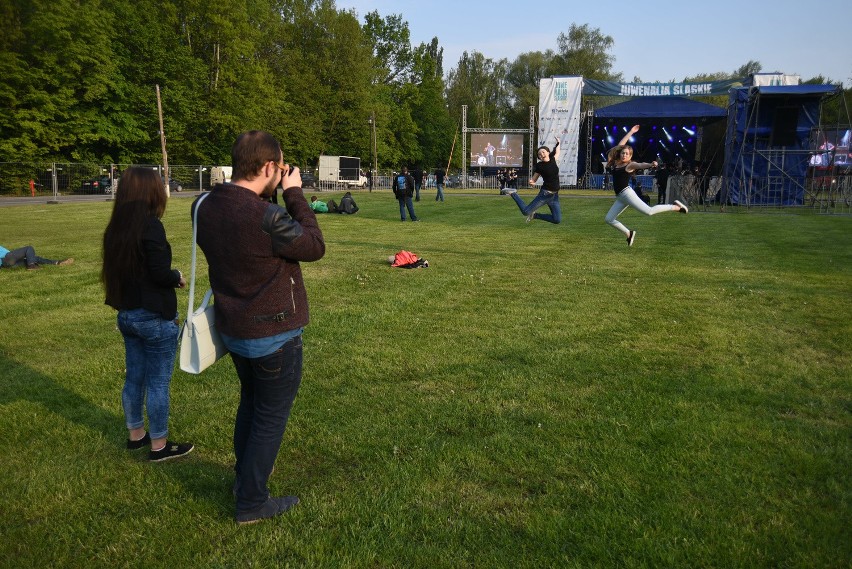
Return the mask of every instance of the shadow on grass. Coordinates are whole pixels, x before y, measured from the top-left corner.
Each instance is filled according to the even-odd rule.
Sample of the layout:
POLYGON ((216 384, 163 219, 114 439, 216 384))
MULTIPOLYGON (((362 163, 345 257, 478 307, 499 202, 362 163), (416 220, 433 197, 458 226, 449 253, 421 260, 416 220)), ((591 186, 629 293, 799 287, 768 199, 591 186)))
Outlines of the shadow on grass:
MULTIPOLYGON (((23 401, 38 405, 66 421, 87 429, 91 434, 91 441, 78 442, 79 449, 97 447, 101 434, 111 446, 124 451, 127 431, 124 427, 124 415, 104 408, 57 382, 52 378, 4 356, 0 356, 0 369, 3 380, 0 384, 0 407, 23 401)), ((189 456, 162 464, 152 463, 148 466, 178 483, 183 490, 192 496, 200 503, 207 503, 224 516, 231 516, 233 512, 233 501, 231 490, 233 479, 233 467, 205 459, 197 446, 189 456)), ((92 460, 113 461, 116 455, 90 452, 80 458, 81 463, 92 460)), ((124 462, 147 462, 147 451, 127 452, 124 462)), ((20 428, 31 430, 32 434, 26 438, 34 443, 42 434, 38 422, 20 428)), ((116 390, 120 390, 121 386, 115 385, 116 390)))

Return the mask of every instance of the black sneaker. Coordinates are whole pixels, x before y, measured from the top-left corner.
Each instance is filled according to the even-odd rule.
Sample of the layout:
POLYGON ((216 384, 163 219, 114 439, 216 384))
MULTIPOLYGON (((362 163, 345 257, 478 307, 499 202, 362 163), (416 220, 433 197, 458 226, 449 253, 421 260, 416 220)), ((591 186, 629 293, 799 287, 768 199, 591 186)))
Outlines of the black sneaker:
POLYGON ((633 245, 635 239, 636 233, 636 231, 632 230, 631 229, 629 235, 627 238, 627 243, 629 247, 633 245))
POLYGON ((290 495, 292 496, 286 496, 274 498, 269 498, 265 504, 254 510, 246 512, 237 513, 235 518, 238 525, 244 525, 256 523, 266 519, 281 515, 299 503, 299 497, 290 495))
POLYGON ((168 440, 161 450, 151 450, 149 454, 149 460, 152 462, 159 462, 183 456, 189 453, 194 449, 194 445, 190 443, 175 443, 168 440))
POLYGON ((146 432, 142 439, 136 440, 127 439, 127 450, 137 450, 142 448, 151 444, 150 434, 146 432))

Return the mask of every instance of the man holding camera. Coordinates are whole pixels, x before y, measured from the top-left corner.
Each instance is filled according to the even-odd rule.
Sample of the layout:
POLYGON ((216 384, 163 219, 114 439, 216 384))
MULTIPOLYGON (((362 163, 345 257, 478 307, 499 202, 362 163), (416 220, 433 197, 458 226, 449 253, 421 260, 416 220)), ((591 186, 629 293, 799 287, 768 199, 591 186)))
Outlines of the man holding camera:
POLYGON ((325 253, 324 240, 315 215, 302 193, 299 170, 284 164, 280 144, 270 133, 251 130, 240 135, 232 147, 232 182, 216 185, 202 204, 194 203, 192 210, 199 206, 197 241, 208 261, 210 283, 215 297, 216 326, 230 352, 241 386, 240 399, 234 429, 236 520, 239 524, 253 523, 282 514, 299 502, 296 496, 271 497, 267 484, 275 462, 293 403, 300 385, 302 368, 302 329, 309 321, 307 296, 299 263, 319 260, 325 253), (282 195, 285 208, 265 201, 280 184, 283 189, 282 195))

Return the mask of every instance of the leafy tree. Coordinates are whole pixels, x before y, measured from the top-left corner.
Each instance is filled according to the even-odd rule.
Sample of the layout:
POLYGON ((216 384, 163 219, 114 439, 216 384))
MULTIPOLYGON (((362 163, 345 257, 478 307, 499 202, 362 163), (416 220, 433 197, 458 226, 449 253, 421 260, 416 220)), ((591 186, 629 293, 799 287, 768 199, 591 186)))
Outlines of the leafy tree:
POLYGON ((282 95, 292 109, 292 115, 282 118, 283 138, 287 140, 286 150, 292 153, 297 163, 312 164, 320 154, 361 156, 362 160, 369 161, 370 151, 370 128, 368 122, 371 111, 371 83, 374 76, 370 46, 353 12, 337 11, 332 2, 322 2, 309 9, 293 9, 289 14, 292 20, 285 23, 276 47, 280 54, 274 62, 275 74, 281 78, 285 89, 282 95))
POLYGON ((364 30, 373 53, 375 74, 372 106, 376 108, 376 122, 379 160, 382 165, 396 168, 402 165, 437 165, 448 153, 453 127, 444 101, 443 62, 443 51, 435 37, 429 44, 422 44, 415 49, 411 48, 409 28, 400 15, 393 15, 383 18, 376 12, 370 12, 365 19, 364 30))
POLYGON ((762 65, 758 61, 750 60, 747 63, 734 70, 730 78, 745 78, 751 75, 756 73, 760 73, 762 69, 762 65))
POLYGON ((529 124, 529 107, 533 106, 537 108, 539 103, 539 85, 540 79, 551 77, 555 54, 551 49, 544 52, 528 52, 520 54, 508 67, 506 78, 506 83, 510 93, 510 105, 506 111, 507 123, 507 128, 527 128, 529 124))
POLYGON ((557 39, 558 50, 553 63, 552 74, 557 75, 577 75, 592 79, 619 81, 623 80, 621 74, 612 73, 612 68, 615 58, 610 52, 614 45, 614 41, 612 37, 605 35, 597 28, 592 29, 587 23, 581 26, 572 23, 567 34, 561 32, 557 39))
POLYGON ((408 23, 402 20, 401 14, 393 14, 382 18, 376 10, 365 15, 364 31, 372 47, 377 71, 376 81, 384 84, 401 83, 407 82, 414 62, 414 56, 410 42, 410 34, 408 23))
POLYGON ((6 110, 1 118, 0 155, 6 160, 54 159, 67 156, 81 160, 88 155, 87 146, 97 140, 117 141, 127 133, 101 110, 117 97, 123 87, 117 76, 111 45, 112 14, 96 3, 67 0, 13 0, 4 4, 1 13, 7 17, 0 57, 0 70, 3 74, 3 86, 0 95, 6 110), (103 33, 91 34, 91 29, 103 29, 103 33))
POLYGON ((93 154, 101 159, 107 157, 116 162, 157 163, 162 162, 156 94, 156 85, 160 87, 164 119, 164 125, 170 162, 189 163, 200 160, 206 155, 205 148, 195 146, 203 121, 200 116, 206 107, 203 97, 205 91, 203 70, 178 32, 179 18, 171 3, 158 0, 140 0, 136 3, 116 2, 114 9, 116 20, 121 22, 121 35, 114 39, 113 48, 120 75, 123 79, 123 90, 120 97, 103 112, 112 117, 121 117, 127 134, 119 141, 104 141, 91 147, 93 154))
POLYGON ((447 89, 447 98, 451 116, 461 117, 463 104, 468 106, 468 126, 480 128, 502 128, 505 123, 505 114, 510 98, 505 79, 508 66, 507 59, 493 60, 476 51, 469 53, 465 51, 459 61, 458 66, 449 73, 447 89))
POLYGON ((419 163, 426 167, 433 167, 445 164, 449 156, 455 125, 449 114, 444 97, 444 83, 441 70, 442 50, 439 46, 437 37, 428 44, 422 44, 415 50, 412 73, 419 95, 412 100, 411 118, 418 126, 418 145, 420 149, 419 163))

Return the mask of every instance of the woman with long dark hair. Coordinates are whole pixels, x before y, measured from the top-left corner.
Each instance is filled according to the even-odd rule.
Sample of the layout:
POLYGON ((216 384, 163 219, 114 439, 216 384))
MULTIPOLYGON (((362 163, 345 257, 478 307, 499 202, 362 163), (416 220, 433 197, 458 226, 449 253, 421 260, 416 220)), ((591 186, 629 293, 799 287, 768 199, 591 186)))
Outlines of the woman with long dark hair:
POLYGON ((517 191, 514 187, 508 186, 502 192, 511 196, 528 222, 538 219, 555 224, 561 223, 561 209, 558 194, 560 188, 558 160, 560 155, 559 142, 558 137, 552 151, 546 146, 540 146, 537 152, 538 161, 534 167, 534 173, 529 185, 534 185, 540 176, 544 180, 539 193, 529 204, 525 204, 521 198, 517 195, 517 191), (536 210, 545 205, 549 206, 550 214, 536 213, 536 210))
POLYGON ((149 459, 156 462, 183 456, 195 448, 190 443, 173 443, 167 439, 170 397, 170 386, 178 339, 176 288, 185 287, 186 281, 178 270, 171 268, 172 254, 161 219, 165 210, 167 199, 163 182, 158 173, 151 169, 132 167, 123 172, 119 182, 111 218, 103 237, 103 263, 101 277, 106 295, 105 303, 118 311, 117 322, 124 339, 126 352, 126 376, 122 394, 122 403, 129 434, 127 444, 129 451, 150 446, 149 459), (147 411, 149 432, 144 429, 143 404, 147 411))
POLYGON ((639 130, 639 125, 634 125, 615 147, 611 148, 608 153, 607 170, 612 176, 616 200, 605 217, 605 221, 625 235, 628 246, 632 246, 637 232, 626 227, 616 218, 629 206, 646 215, 654 215, 658 213, 676 211, 686 214, 688 210, 687 206, 677 200, 672 204, 661 204, 651 207, 643 201, 629 185, 629 181, 632 174, 637 171, 657 167, 658 163, 654 161, 647 163, 633 161, 633 148, 627 144, 631 136, 639 130))

